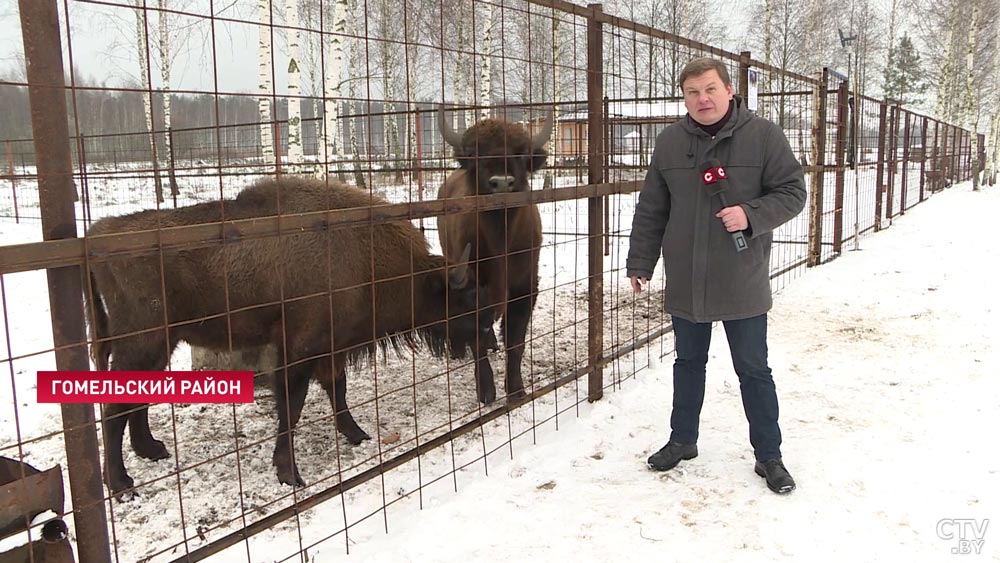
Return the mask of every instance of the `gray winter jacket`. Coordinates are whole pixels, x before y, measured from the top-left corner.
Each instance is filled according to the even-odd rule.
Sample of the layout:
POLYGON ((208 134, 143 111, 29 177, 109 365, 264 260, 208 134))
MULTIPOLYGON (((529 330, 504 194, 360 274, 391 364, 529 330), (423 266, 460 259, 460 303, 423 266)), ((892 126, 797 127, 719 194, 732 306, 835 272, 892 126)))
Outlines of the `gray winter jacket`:
POLYGON ((772 306, 769 272, 772 231, 795 216, 803 209, 806 198, 803 171, 781 129, 773 123, 750 112, 739 97, 735 95, 733 113, 723 129, 713 139, 688 116, 658 134, 653 155, 634 215, 626 267, 628 276, 651 277, 662 248, 666 281, 664 307, 667 313, 695 322, 742 319, 765 314, 772 306), (745 234, 749 248, 737 254, 731 235, 715 215, 721 207, 718 196, 710 196, 701 179, 701 165, 714 157, 725 167, 729 181, 728 205, 740 204, 746 213, 750 225, 745 234))

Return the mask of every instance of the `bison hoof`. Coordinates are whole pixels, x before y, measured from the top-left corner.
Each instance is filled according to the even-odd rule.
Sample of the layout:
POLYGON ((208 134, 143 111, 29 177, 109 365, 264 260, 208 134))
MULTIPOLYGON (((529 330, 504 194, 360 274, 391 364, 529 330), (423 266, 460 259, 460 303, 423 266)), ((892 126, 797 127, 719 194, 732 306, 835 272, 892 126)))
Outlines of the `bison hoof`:
POLYGON ((360 430, 356 433, 350 433, 345 435, 348 442, 354 446, 360 445, 363 441, 372 439, 366 432, 360 430))
POLYGON ((114 498, 120 502, 128 502, 136 498, 133 479, 126 475, 122 477, 106 477, 106 482, 114 498))
POLYGON ((496 389, 492 389, 485 392, 479 392, 479 401, 485 405, 488 405, 494 402, 496 398, 496 389))
POLYGON ((163 442, 156 440, 149 440, 144 442, 132 443, 133 450, 137 455, 147 460, 156 461, 169 458, 170 454, 163 442))
POLYGON ((296 467, 292 467, 291 469, 286 468, 282 469, 278 469, 277 473, 279 481, 283 484, 298 488, 302 488, 306 486, 306 484, 300 475, 296 467))
POLYGON ((525 399, 527 395, 526 394, 525 389, 522 388, 513 390, 508 393, 507 398, 508 403, 512 403, 521 401, 525 399))

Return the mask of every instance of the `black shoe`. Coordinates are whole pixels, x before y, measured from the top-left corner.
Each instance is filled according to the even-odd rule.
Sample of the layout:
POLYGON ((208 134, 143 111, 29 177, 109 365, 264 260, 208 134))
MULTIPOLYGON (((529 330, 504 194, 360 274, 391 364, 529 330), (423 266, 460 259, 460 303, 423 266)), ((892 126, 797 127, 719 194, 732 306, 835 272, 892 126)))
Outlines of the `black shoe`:
POLYGON ((756 474, 764 478, 769 489, 778 494, 786 494, 792 492, 796 487, 794 480, 788 472, 780 458, 767 460, 763 462, 757 461, 754 469, 756 474))
POLYGON ((696 444, 681 444, 670 441, 664 446, 648 458, 647 463, 648 467, 655 471, 666 471, 671 469, 677 465, 681 460, 689 460, 697 457, 698 453, 696 444))

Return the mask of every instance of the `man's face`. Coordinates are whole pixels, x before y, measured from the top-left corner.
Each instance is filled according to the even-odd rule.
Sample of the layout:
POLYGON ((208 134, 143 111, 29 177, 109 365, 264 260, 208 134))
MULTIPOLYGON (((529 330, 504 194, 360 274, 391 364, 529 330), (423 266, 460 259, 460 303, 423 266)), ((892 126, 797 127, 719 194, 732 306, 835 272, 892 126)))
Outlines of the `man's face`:
POLYGON ((733 89, 731 84, 726 86, 716 70, 712 69, 700 75, 687 78, 683 84, 683 88, 686 108, 695 121, 703 125, 711 125, 720 121, 728 111, 730 101, 733 97, 733 89))

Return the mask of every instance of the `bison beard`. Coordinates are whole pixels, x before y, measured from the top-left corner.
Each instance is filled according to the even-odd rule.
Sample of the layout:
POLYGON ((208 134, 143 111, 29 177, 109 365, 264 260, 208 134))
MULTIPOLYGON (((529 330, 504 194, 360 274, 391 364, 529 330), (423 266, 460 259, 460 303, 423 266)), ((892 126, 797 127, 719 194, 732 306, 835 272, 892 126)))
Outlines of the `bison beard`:
MULTIPOLYGON (((505 384, 508 398, 518 399, 524 395, 521 367, 528 325, 537 298, 539 253, 542 240, 541 217, 535 204, 519 207, 438 217, 439 238, 444 254, 453 260, 471 245, 471 257, 476 268, 476 279, 486 292, 486 300, 482 302, 480 315, 487 318, 480 326, 490 325, 489 331, 479 333, 474 346, 477 393, 480 401, 489 405, 497 397, 492 368, 487 357, 488 348, 497 346, 492 329, 493 318, 502 317, 502 331, 507 355, 505 384)), ((520 126, 496 119, 482 120, 461 134, 452 131, 442 109, 439 113, 439 124, 444 138, 453 148, 461 168, 448 175, 437 197, 442 199, 516 191, 529 191, 529 175, 544 166, 547 154, 543 147, 551 135, 553 120, 550 115, 541 130, 532 137, 520 126)))
MULTIPOLYGON (((476 326, 475 304, 484 298, 467 266, 468 250, 450 271, 443 256, 430 255, 425 238, 407 221, 327 231, 324 225, 275 237, 243 240, 207 248, 163 252, 161 256, 124 257, 92 260, 89 310, 93 309, 92 354, 98 370, 135 370, 162 371, 179 341, 215 350, 239 349, 274 344, 285 365, 272 380, 278 413, 278 433, 273 459, 281 483, 304 486, 294 459, 293 433, 307 394, 310 376, 318 379, 334 408, 336 428, 355 446, 370 437, 354 421, 346 402, 346 366, 371 356, 377 347, 400 349, 422 342, 439 356, 449 350, 459 357, 485 327, 476 326)), ((272 216, 282 214, 361 207, 385 202, 353 187, 287 177, 280 181, 266 180, 244 190, 234 199, 169 210, 146 211, 97 221, 88 232, 92 236, 221 221, 223 203, 227 220, 272 216)), ((105 481, 117 497, 135 486, 122 461, 122 440, 128 423, 132 449, 150 461, 169 457, 168 449, 150 433, 146 404, 109 404, 104 407, 105 481)))

